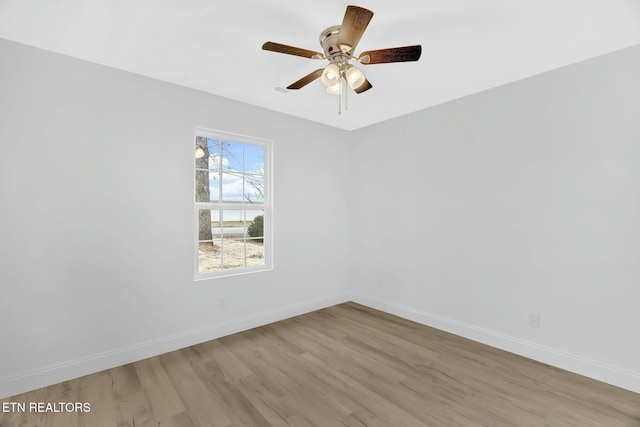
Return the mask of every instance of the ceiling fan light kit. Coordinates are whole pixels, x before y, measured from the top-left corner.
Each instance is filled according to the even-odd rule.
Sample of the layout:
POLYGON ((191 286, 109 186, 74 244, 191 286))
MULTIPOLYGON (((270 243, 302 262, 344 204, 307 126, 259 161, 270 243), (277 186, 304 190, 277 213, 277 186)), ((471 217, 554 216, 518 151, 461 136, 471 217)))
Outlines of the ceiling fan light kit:
POLYGON ((321 76, 321 80, 323 84, 328 87, 335 85, 339 81, 341 74, 339 67, 335 63, 331 63, 330 65, 325 68, 321 76))
POLYGON ((287 87, 290 91, 299 89, 319 78, 327 88, 327 93, 343 95, 343 81, 358 94, 365 92, 373 87, 361 71, 349 62, 356 61, 363 65, 398 62, 417 61, 421 55, 421 46, 417 45, 368 51, 355 56, 354 52, 362 36, 373 16, 373 12, 361 7, 348 5, 341 25, 329 27, 320 34, 319 40, 324 53, 299 48, 269 41, 263 44, 262 49, 265 50, 319 60, 325 59, 329 61, 329 66, 313 71, 287 87))
POLYGON ((354 66, 350 65, 346 68, 345 74, 345 78, 352 89, 357 89, 361 87, 364 83, 366 79, 361 71, 354 66))

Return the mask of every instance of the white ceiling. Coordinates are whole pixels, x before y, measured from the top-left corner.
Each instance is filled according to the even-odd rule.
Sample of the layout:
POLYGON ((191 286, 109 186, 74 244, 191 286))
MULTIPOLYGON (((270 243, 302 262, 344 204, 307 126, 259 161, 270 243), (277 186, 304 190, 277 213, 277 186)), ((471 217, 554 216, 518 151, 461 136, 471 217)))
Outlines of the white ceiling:
POLYGON ((344 129, 352 130, 629 46, 640 43, 640 0, 362 0, 358 1, 222 0, 0 0, 0 37, 166 81, 344 129), (340 24, 346 7, 350 3, 371 9, 375 14, 356 52, 421 43, 423 50, 420 62, 360 66, 374 87, 361 95, 349 92, 347 112, 337 115, 338 98, 327 93, 319 80, 298 91, 278 91, 326 62, 263 51, 260 46, 267 40, 319 51, 318 35, 327 27, 340 24))

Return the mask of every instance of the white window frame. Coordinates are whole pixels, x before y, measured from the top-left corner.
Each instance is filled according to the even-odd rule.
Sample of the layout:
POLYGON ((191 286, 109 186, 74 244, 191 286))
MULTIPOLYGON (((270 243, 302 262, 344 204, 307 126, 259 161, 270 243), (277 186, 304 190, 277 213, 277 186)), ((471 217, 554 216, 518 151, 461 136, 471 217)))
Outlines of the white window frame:
POLYGON ((196 127, 191 146, 191 152, 193 157, 197 137, 203 137, 244 144, 257 145, 264 148, 264 203, 249 203, 245 201, 231 203, 219 202, 196 202, 196 162, 194 161, 193 171, 192 198, 195 204, 194 213, 194 279, 197 281, 238 275, 271 270, 273 270, 273 141, 261 138, 204 128, 196 127), (264 262, 263 266, 237 268, 206 273, 200 273, 199 268, 199 212, 202 209, 225 210, 264 210, 263 234, 264 262))

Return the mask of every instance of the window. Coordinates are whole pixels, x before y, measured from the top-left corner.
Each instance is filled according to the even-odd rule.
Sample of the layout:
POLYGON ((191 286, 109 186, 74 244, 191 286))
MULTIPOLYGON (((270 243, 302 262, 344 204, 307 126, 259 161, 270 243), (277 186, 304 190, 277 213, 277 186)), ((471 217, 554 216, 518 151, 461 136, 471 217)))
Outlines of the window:
POLYGON ((201 279, 268 269, 272 268, 271 205, 271 141, 203 129, 197 129, 195 137, 195 207, 196 241, 195 278, 201 279))

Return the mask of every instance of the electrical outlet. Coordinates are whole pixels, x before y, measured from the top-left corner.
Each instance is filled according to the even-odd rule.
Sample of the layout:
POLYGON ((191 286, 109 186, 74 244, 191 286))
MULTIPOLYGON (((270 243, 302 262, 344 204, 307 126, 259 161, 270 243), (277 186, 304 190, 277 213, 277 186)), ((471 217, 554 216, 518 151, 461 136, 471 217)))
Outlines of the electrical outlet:
POLYGON ((540 313, 536 312, 530 312, 529 314, 529 318, 528 325, 532 327, 540 327, 540 313))
POLYGON ((222 310, 226 308, 226 302, 225 298, 221 297, 219 297, 218 300, 218 307, 221 311, 222 310))

